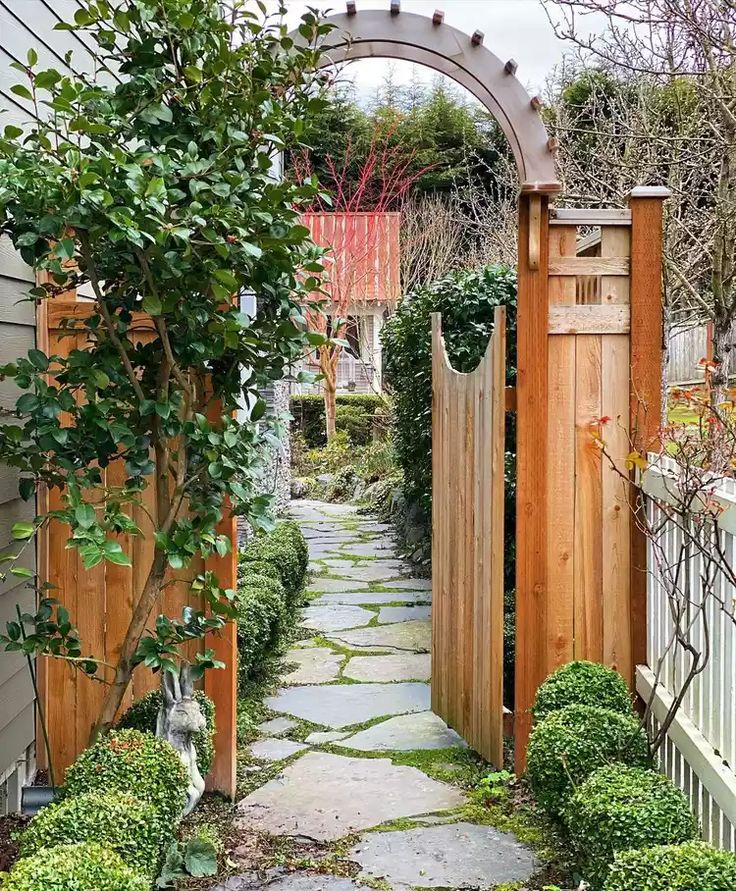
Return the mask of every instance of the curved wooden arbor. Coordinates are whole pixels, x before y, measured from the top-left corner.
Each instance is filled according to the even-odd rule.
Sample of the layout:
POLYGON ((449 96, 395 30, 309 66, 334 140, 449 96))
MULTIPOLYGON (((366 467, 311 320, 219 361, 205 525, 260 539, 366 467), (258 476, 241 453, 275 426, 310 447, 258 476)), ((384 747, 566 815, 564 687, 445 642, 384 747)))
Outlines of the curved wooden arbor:
MULTIPOLYGON (((628 210, 549 210, 549 197, 561 191, 554 163, 555 139, 550 139, 539 115, 540 99, 530 97, 516 78, 516 62, 503 62, 483 46, 483 33, 467 35, 445 24, 441 11, 430 18, 400 12, 400 0, 391 0, 389 9, 358 12, 354 0, 348 0, 347 12, 327 18, 336 27, 323 39, 324 65, 376 57, 412 61, 447 75, 470 91, 494 116, 512 147, 520 179, 519 217, 516 411, 517 423, 516 668, 514 729, 517 772, 525 768, 527 739, 531 726, 531 708, 538 685, 554 667, 580 657, 614 665, 631 684, 635 665, 646 657, 646 556, 643 538, 630 518, 625 471, 626 456, 633 440, 646 449, 659 427, 662 350, 661 276, 661 218, 666 189, 634 189, 628 210), (616 468, 603 463, 593 437, 607 415, 616 468), (581 228, 601 227, 598 255, 579 256, 581 228)), ((443 717, 459 729, 464 725, 475 683, 455 684, 459 701, 444 708, 446 679, 440 679, 440 693, 433 698, 443 717)), ((468 655, 457 649, 455 679, 468 672, 468 655)), ((487 458, 478 457, 474 473, 488 479, 487 458)), ((466 623, 467 610, 452 610, 452 618, 466 623)))

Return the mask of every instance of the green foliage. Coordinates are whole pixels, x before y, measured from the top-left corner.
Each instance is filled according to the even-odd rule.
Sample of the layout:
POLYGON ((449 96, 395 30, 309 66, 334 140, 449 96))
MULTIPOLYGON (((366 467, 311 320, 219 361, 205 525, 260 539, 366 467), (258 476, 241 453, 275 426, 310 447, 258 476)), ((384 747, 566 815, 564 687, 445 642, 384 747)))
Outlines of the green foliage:
POLYGON ((622 676, 616 671, 601 664, 583 660, 577 660, 562 666, 548 676, 538 690, 532 711, 535 721, 539 722, 551 713, 569 705, 579 704, 599 706, 626 715, 633 715, 633 708, 631 694, 622 676))
POLYGON ((127 865, 140 874, 153 878, 157 875, 164 845, 166 841, 154 806, 122 791, 95 791, 70 797, 44 808, 29 824, 21 838, 20 856, 27 857, 52 846, 92 842, 97 842, 117 853, 127 865))
POLYGON ((305 585, 309 559, 307 545, 301 532, 295 524, 287 522, 281 522, 270 532, 256 535, 240 555, 240 562, 245 567, 244 571, 248 572, 248 563, 270 563, 277 571, 285 593, 286 605, 290 607, 296 603, 305 585))
MULTIPOLYGON (((369 442, 372 434, 372 420, 376 411, 385 407, 385 398, 371 394, 338 394, 336 398, 336 426, 338 431, 343 431, 354 445, 364 445, 369 442)), ((326 432, 324 398, 321 394, 293 395, 290 402, 290 410, 292 417, 292 431, 302 434, 307 448, 318 448, 326 445, 326 432)))
POLYGON ((118 854, 96 843, 89 842, 84 844, 61 845, 42 849, 36 854, 18 861, 2 885, 3 891, 74 891, 150 891, 150 880, 136 872, 124 863, 118 854))
MULTIPOLYGON (((507 364, 507 382, 512 382, 515 376, 516 282, 515 272, 503 266, 489 266, 478 270, 457 273, 406 295, 382 330, 386 383, 392 392, 394 404, 393 436, 397 461, 403 473, 406 499, 409 504, 417 504, 422 510, 428 536, 431 508, 431 313, 441 312, 445 340, 450 361, 456 370, 466 373, 475 369, 485 352, 493 327, 494 309, 506 305, 509 349, 507 364)), ((513 543, 515 525, 512 489, 507 487, 506 536, 513 543)), ((509 442, 509 450, 514 451, 514 444, 509 442)))
POLYGON ((218 864, 218 851, 216 843, 205 834, 198 834, 188 839, 184 842, 172 842, 167 852, 162 870, 156 881, 156 888, 167 888, 175 886, 177 881, 189 877, 203 877, 216 875, 218 864))
POLYGON ((66 772, 65 796, 73 796, 95 791, 118 791, 130 793, 142 801, 152 804, 157 811, 157 821, 162 832, 171 834, 178 822, 184 809, 189 781, 189 776, 179 756, 169 743, 154 736, 132 729, 109 732, 79 755, 66 772))
MULTIPOLYGON (((317 41, 331 29, 312 12, 304 14, 297 45, 277 9, 272 17, 239 5, 225 17, 218 0, 130 0, 123 5, 97 0, 79 0, 72 23, 57 26, 98 47, 107 67, 121 76, 92 79, 41 67, 34 52, 15 66, 24 82, 13 89, 30 112, 27 127, 6 126, 0 139, 0 228, 43 282, 29 290, 28 302, 38 303, 83 286, 94 295, 88 316, 75 320, 85 346, 50 356, 38 349, 0 367, 0 378, 11 380, 21 392, 0 428, 0 461, 19 471, 21 496, 31 498, 40 483, 63 492, 53 519, 69 527, 69 545, 78 551, 86 568, 105 562, 128 566, 130 557, 119 542, 142 535, 133 515, 145 489, 153 489, 156 505, 154 581, 200 557, 226 553, 231 544, 217 529, 226 501, 256 527, 269 524, 270 499, 258 493, 264 447, 269 435, 260 388, 283 375, 308 343, 302 303, 317 289, 321 251, 313 245, 299 215, 320 194, 316 181, 301 183, 271 177, 273 155, 308 138, 312 119, 323 107, 317 41), (231 297, 244 291, 255 293, 260 311, 251 319, 231 297), (244 400, 253 407, 247 420, 233 415, 244 400), (134 328, 142 322, 148 333, 143 341, 134 328)), ((135 654, 143 627, 137 628, 119 659, 126 673, 138 662, 175 672, 185 642, 220 628, 232 615, 230 600, 209 576, 194 579, 191 606, 180 619, 161 621, 135 654)), ((102 711, 110 724, 125 688, 112 686, 102 711)), ((43 521, 16 527, 17 540, 28 541, 43 521)))
POLYGON ((281 583, 263 576, 254 575, 245 577, 238 590, 238 649, 241 678, 251 677, 259 672, 266 658, 278 648, 286 624, 287 608, 281 583))
MULTIPOLYGON (((212 700, 201 690, 194 690, 194 697, 199 704, 206 723, 206 728, 194 734, 193 741, 197 756, 197 763, 201 774, 204 778, 209 774, 214 758, 214 735, 216 731, 215 714, 215 706, 212 700)), ((143 697, 135 702, 124 714, 117 725, 117 729, 134 729, 146 733, 155 734, 157 719, 161 703, 161 693, 158 689, 149 692, 143 697)))
POLYGON ((684 844, 659 846, 627 851, 617 854, 603 891, 732 891, 736 886, 736 854, 717 850, 701 842, 689 842, 684 844))
POLYGON ((564 813, 570 837, 576 852, 579 870, 594 890, 602 888, 616 852, 658 845, 680 844, 698 837, 698 825, 682 792, 673 785, 668 778, 658 772, 613 763, 595 771, 574 793, 564 813))
POLYGON ((647 739, 637 719, 602 708, 585 705, 571 705, 554 712, 534 728, 529 740, 527 756, 527 770, 535 796, 539 804, 551 815, 560 816, 570 797, 577 787, 598 768, 617 762, 633 766, 648 767, 651 762, 647 739))

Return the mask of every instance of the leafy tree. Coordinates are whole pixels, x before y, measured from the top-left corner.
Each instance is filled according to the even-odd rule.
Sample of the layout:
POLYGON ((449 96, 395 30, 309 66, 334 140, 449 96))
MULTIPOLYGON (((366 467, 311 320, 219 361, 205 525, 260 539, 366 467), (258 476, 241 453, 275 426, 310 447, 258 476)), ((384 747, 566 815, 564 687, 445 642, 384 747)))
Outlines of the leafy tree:
MULTIPOLYGON (((61 508, 14 528, 14 538, 28 543, 51 518, 69 526, 69 546, 78 550, 87 569, 101 562, 131 563, 117 536, 142 534, 132 515, 146 488, 154 491, 155 552, 148 576, 136 594, 133 613, 116 662, 108 666, 84 656, 67 611, 44 600, 37 616, 25 616, 8 628, 7 646, 31 654, 68 658, 109 684, 97 727, 110 727, 137 664, 176 672, 180 644, 221 626, 233 614, 233 591, 223 590, 210 571, 191 582, 191 603, 179 618, 159 616, 153 633, 144 631, 170 571, 186 567, 195 557, 226 553, 232 544, 216 530, 227 506, 257 525, 268 524, 268 499, 257 494, 256 473, 265 433, 257 425, 265 412, 258 386, 282 376, 287 363, 303 353, 305 323, 297 300, 318 288, 319 255, 299 221, 299 208, 318 194, 315 185, 274 181, 270 175, 273 155, 304 138, 306 123, 320 111, 317 40, 328 27, 309 12, 301 22, 302 45, 294 45, 280 18, 268 18, 241 3, 225 18, 217 0, 128 0, 123 4, 84 0, 66 29, 86 31, 98 44, 101 64, 119 75, 110 85, 40 67, 32 49, 13 93, 33 104, 37 120, 29 129, 7 126, 0 142, 0 229, 46 282, 30 291, 29 301, 52 301, 57 294, 88 284, 95 297, 86 318, 67 322, 83 332, 87 347, 49 356, 37 348, 0 370, 21 388, 16 418, 0 425, 0 460, 21 472, 20 492, 28 500, 41 483, 61 491, 61 508), (241 313, 232 298, 244 289, 256 293, 261 311, 254 320, 241 313), (249 420, 237 420, 234 410, 244 403, 251 407, 249 420), (134 331, 134 324, 146 327, 144 339, 134 331)), ((14 574, 26 574, 17 551, 2 558, 14 574)), ((197 657, 196 674, 214 664, 210 652, 197 657)))

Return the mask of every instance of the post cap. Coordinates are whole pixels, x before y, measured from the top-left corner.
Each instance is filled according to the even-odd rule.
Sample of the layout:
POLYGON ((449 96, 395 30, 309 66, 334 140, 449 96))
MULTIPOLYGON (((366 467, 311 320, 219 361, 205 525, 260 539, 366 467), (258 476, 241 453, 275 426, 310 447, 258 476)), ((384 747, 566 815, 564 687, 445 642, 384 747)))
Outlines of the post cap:
POLYGON ((667 186, 637 186, 631 190, 630 195, 631 198, 655 198, 666 199, 671 197, 672 192, 667 186))

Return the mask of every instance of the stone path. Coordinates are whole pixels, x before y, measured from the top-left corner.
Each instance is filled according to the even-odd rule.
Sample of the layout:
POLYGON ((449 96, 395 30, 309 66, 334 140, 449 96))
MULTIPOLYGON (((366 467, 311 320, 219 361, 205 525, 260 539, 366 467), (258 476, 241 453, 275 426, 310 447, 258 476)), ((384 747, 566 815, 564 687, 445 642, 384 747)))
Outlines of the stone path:
POLYGON ((359 515, 353 506, 301 501, 293 503, 291 512, 308 538, 312 567, 309 604, 303 612, 304 637, 286 655, 280 687, 265 703, 273 716, 258 727, 261 737, 250 746, 251 757, 267 767, 267 781, 238 802, 236 826, 245 835, 256 833, 288 845, 335 845, 335 867, 316 873, 305 856, 303 870, 272 869, 264 876, 251 871, 231 877, 212 891, 353 891, 369 887, 392 891, 436 888, 480 891, 525 881, 539 868, 532 853, 511 835, 471 821, 472 811, 460 783, 450 782, 473 757, 459 736, 430 711, 431 584, 413 576, 396 554, 388 526, 359 515))

